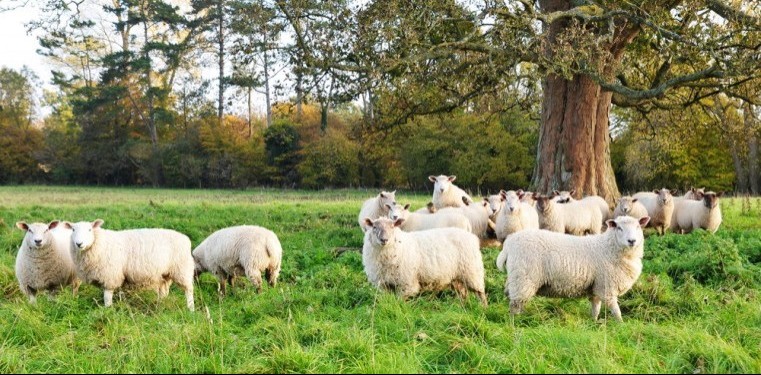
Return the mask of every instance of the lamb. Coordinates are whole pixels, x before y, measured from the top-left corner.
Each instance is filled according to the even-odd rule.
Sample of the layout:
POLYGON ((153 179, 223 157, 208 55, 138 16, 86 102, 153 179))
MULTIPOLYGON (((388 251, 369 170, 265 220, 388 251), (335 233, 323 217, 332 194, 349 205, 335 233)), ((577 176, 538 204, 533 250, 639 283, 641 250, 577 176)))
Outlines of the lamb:
POLYGON ((458 228, 440 228, 416 232, 403 232, 399 227, 404 223, 403 219, 392 220, 385 218, 373 220, 366 218, 366 225, 373 228, 365 233, 363 249, 362 253, 364 269, 369 281, 378 289, 395 291, 406 299, 423 291, 437 291, 452 287, 462 299, 466 298, 469 290, 474 292, 484 306, 488 305, 485 290, 485 272, 479 245, 479 240, 475 235, 458 228))
POLYGON ((706 230, 711 233, 715 233, 718 229, 722 221, 721 209, 719 203, 719 197, 723 196, 723 192, 717 193, 711 191, 703 193, 697 191, 696 196, 703 199, 699 201, 688 199, 683 199, 676 202, 670 227, 672 232, 689 233, 694 229, 701 228, 706 230))
POLYGON ((69 252, 69 246, 71 231, 65 228, 56 220, 48 224, 36 223, 17 222, 16 227, 27 232, 26 233, 16 256, 15 270, 16 276, 20 289, 24 295, 28 297, 30 303, 36 303, 36 296, 39 292, 48 291, 52 297, 65 286, 72 285, 73 295, 77 294, 80 282, 76 275, 76 271, 69 252))
POLYGON ((645 217, 638 220, 626 216, 607 221, 608 230, 604 234, 582 237, 577 237, 540 230, 530 230, 514 234, 506 240, 496 262, 498 268, 508 274, 505 287, 505 294, 509 296, 511 314, 521 313, 525 303, 536 295, 551 297, 577 298, 587 296, 591 303, 591 316, 596 320, 600 312, 601 302, 605 302, 615 319, 622 321, 618 298, 630 289, 641 274, 644 240, 642 228, 648 223, 650 217, 645 217))
POLYGON ((437 176, 429 176, 429 180, 434 183, 434 188, 432 200, 436 210, 447 207, 461 207, 466 205, 464 201, 471 203, 473 202, 472 198, 460 188, 453 184, 457 176, 448 176, 441 175, 437 176))
POLYGON ((651 219, 648 226, 654 227, 659 234, 665 234, 666 229, 671 228, 671 222, 674 209, 674 205, 673 192, 667 189, 663 188, 659 190, 657 189, 652 192, 640 192, 631 197, 637 199, 647 210, 648 214, 651 219))
POLYGON ((554 201, 555 196, 546 196, 536 195, 532 198, 537 201, 537 205, 536 209, 538 213, 540 228, 549 230, 555 232, 582 235, 588 232, 593 234, 597 234, 601 232, 602 226, 601 212, 598 208, 576 201, 562 204, 554 201))
POLYGON ((400 218, 404 220, 400 228, 406 232, 418 231, 436 228, 453 227, 460 228, 469 232, 471 231, 471 224, 467 217, 462 214, 454 212, 446 212, 433 214, 422 214, 409 211, 410 204, 403 206, 397 204, 393 207, 389 207, 389 218, 395 221, 400 218))
MULTIPOLYGON (((590 195, 582 198, 579 202, 597 207, 600 210, 602 217, 601 225, 612 217, 609 205, 605 199, 599 196, 594 195, 590 195)), ((560 191, 555 190, 554 193, 556 196, 555 200, 559 203, 566 203, 578 201, 572 197, 576 190, 566 191, 560 191)))
MULTIPOLYGON (((454 213, 463 215, 470 221, 471 227, 471 232, 476 235, 481 239, 487 239, 487 231, 489 227, 494 227, 494 223, 489 219, 492 213, 490 208, 488 202, 485 200, 479 203, 471 203, 466 206, 457 208, 449 207, 438 210, 435 215, 446 213, 454 213)), ((465 199, 463 196, 463 202, 465 203, 465 199)))
POLYGON ((508 191, 503 194, 505 201, 504 207, 497 216, 495 232, 499 241, 504 241, 508 235, 527 229, 539 229, 539 218, 536 209, 531 205, 522 201, 523 191, 516 192, 508 191))
POLYGON ((226 286, 228 281, 232 284, 233 278, 239 274, 245 274, 257 291, 261 293, 262 285, 262 274, 264 274, 270 286, 275 288, 281 268, 282 248, 279 240, 274 232, 259 226, 243 225, 221 229, 213 233, 197 246, 192 252, 195 263, 196 276, 207 271, 212 273, 217 277, 219 294, 226 294, 226 286))
POLYGON ((390 192, 382 191, 378 196, 369 199, 364 202, 358 216, 358 222, 364 234, 368 229, 364 223, 364 218, 369 217, 373 219, 388 216, 387 204, 392 206, 396 204, 395 195, 395 191, 390 192))
POLYGON ((111 307, 114 290, 126 286, 148 289, 156 288, 160 300, 167 296, 172 282, 176 282, 185 292, 187 308, 194 312, 193 282, 195 263, 191 254, 191 241, 187 236, 176 231, 164 229, 140 229, 117 231, 102 229, 103 220, 99 219, 93 222, 63 223, 64 227, 72 230, 70 251, 79 277, 84 281, 98 286, 104 290, 104 307, 111 307))
POLYGON ((630 196, 625 196, 620 198, 616 207, 614 211, 613 217, 616 218, 622 216, 629 216, 634 218, 639 219, 643 217, 648 216, 648 212, 646 208, 639 202, 637 198, 633 198, 630 196))

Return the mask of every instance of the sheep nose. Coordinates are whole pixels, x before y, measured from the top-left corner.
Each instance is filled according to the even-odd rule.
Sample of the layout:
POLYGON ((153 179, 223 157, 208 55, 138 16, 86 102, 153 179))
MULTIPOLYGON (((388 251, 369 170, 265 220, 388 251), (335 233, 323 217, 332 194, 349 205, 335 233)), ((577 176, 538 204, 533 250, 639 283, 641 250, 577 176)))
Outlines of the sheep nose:
POLYGON ((78 242, 76 243, 77 247, 81 248, 83 244, 82 242, 78 242))
POLYGON ((35 239, 34 241, 36 245, 40 245, 42 242, 42 240, 40 239, 35 239))
POLYGON ((628 242, 630 245, 634 245, 636 243, 636 239, 628 239, 628 242))
POLYGON ((388 239, 381 239, 379 240, 382 245, 386 245, 388 243, 388 239))

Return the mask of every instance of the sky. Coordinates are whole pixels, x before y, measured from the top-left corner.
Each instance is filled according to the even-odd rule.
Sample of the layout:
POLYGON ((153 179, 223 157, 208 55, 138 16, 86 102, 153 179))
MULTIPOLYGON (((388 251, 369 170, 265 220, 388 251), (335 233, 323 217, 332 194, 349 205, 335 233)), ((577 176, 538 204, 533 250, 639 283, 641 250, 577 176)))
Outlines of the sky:
MULTIPOLYGON (((38 43, 35 36, 27 34, 25 24, 37 17, 38 11, 32 7, 25 7, 9 11, 0 12, 0 56, 0 67, 5 67, 19 70, 25 65, 31 69, 40 79, 42 83, 50 87, 50 82, 51 76, 50 71, 51 67, 47 64, 44 58, 36 53, 38 47, 38 43)), ((1 4, 5 0, 0 0, 1 4)))

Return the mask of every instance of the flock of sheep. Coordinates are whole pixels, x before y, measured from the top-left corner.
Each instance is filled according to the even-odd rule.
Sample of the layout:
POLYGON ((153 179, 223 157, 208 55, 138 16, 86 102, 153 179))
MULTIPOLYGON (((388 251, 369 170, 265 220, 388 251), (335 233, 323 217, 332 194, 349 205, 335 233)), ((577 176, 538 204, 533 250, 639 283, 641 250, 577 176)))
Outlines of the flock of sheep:
MULTIPOLYGON (((432 202, 415 212, 396 202, 395 192, 384 192, 364 202, 358 217, 364 236, 362 254, 365 273, 375 287, 396 292, 406 298, 423 292, 452 288, 463 300, 471 290, 487 306, 481 244, 491 236, 504 243, 496 266, 508 274, 505 289, 512 313, 520 313, 525 303, 535 295, 558 297, 588 297, 592 305, 592 316, 596 318, 604 301, 616 319, 621 320, 617 298, 629 290, 641 273, 644 240, 642 228, 649 224, 662 234, 666 229, 684 233, 700 227, 714 233, 722 221, 718 194, 694 188, 682 197, 673 197, 671 191, 663 189, 621 198, 612 213, 603 198, 592 196, 575 201, 572 192, 554 192, 550 197, 523 191, 502 191, 477 203, 454 183, 456 176, 429 176, 434 185, 432 202)), ((282 247, 276 234, 265 228, 247 225, 224 228, 213 233, 191 251, 191 240, 184 234, 169 229, 137 229, 116 231, 103 228, 103 219, 90 222, 15 223, 26 233, 17 254, 15 270, 21 291, 34 303, 38 293, 46 291, 53 295, 70 284, 75 295, 82 281, 103 289, 104 306, 111 306, 114 291, 124 287, 156 290, 160 299, 167 296, 173 282, 184 291, 188 309, 194 311, 194 278, 204 271, 216 275, 219 293, 225 294, 227 284, 237 275, 245 275, 257 290, 261 290, 263 278, 274 287, 281 269, 282 247)))
POLYGON ((434 185, 432 203, 412 213, 408 204, 403 206, 396 202, 395 192, 384 192, 364 202, 358 218, 360 226, 364 232, 363 263, 369 281, 379 289, 395 291, 406 298, 424 291, 434 291, 451 288, 463 299, 472 290, 486 306, 484 270, 480 245, 491 236, 504 243, 496 262, 497 267, 508 274, 505 287, 512 313, 520 313, 526 302, 536 295, 552 297, 589 297, 593 319, 597 319, 603 301, 615 319, 622 320, 617 299, 631 288, 641 273, 644 242, 643 227, 652 226, 661 234, 668 229, 683 234, 700 227, 714 233, 722 222, 718 198, 723 195, 694 188, 682 197, 674 197, 667 188, 621 198, 612 213, 603 197, 589 196, 575 201, 572 192, 554 192, 550 197, 523 191, 502 191, 477 202, 453 183, 456 176, 429 176, 434 185))

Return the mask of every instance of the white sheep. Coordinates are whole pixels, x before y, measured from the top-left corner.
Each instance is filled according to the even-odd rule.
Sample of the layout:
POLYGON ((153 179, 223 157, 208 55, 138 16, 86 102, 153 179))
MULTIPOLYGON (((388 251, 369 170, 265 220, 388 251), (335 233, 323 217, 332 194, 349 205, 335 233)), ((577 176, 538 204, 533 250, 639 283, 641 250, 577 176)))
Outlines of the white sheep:
POLYGON ((490 195, 487 197, 485 199, 489 205, 490 210, 492 213, 489 220, 496 221, 498 215, 504 206, 505 202, 505 195, 502 194, 507 192, 501 189, 499 194, 490 195))
POLYGON ((236 275, 243 274, 247 277, 259 293, 262 288, 262 274, 264 274, 270 286, 275 287, 281 268, 282 248, 279 240, 274 232, 263 227, 250 225, 243 225, 220 229, 213 233, 198 245, 192 252, 195 263, 196 275, 208 271, 215 275, 218 281, 218 292, 225 294, 228 280, 231 284, 233 279, 236 275))
POLYGON ((538 202, 536 208, 539 218, 540 228, 555 232, 582 235, 588 232, 594 234, 600 233, 602 229, 601 211, 595 206, 584 204, 579 201, 571 201, 567 203, 560 203, 556 201, 554 196, 547 197, 547 196, 536 195, 532 198, 538 202))
POLYGON ((523 230, 532 229, 539 229, 539 218, 536 209, 531 205, 522 201, 523 192, 505 191, 500 193, 505 199, 504 206, 497 216, 495 232, 498 240, 503 241, 509 235, 523 230))
POLYGON ((579 202, 596 207, 600 210, 602 219, 601 226, 608 220, 613 217, 609 206, 606 200, 600 196, 592 195, 586 196, 579 200, 574 199, 573 196, 576 190, 566 191, 558 191, 556 190, 552 193, 556 194, 555 201, 561 203, 579 202))
MULTIPOLYGON (((471 232, 476 235, 481 239, 486 239, 488 227, 495 228, 494 224, 490 219, 492 213, 488 202, 484 200, 478 203, 470 203, 465 206, 456 208, 452 207, 448 207, 437 210, 436 215, 444 213, 454 213, 463 215, 470 221, 471 227, 471 232)), ((465 202, 465 198, 463 198, 463 202, 465 202)))
POLYGON ((622 216, 629 216, 634 218, 639 219, 643 217, 648 216, 648 212, 644 205, 639 202, 637 198, 634 198, 630 196, 625 196, 620 198, 616 207, 614 211, 613 217, 616 218, 622 216))
POLYGON ((103 220, 99 219, 93 222, 63 223, 64 227, 72 230, 71 241, 71 253, 78 275, 83 281, 96 285, 104 290, 104 306, 108 307, 112 305, 113 292, 123 286, 147 289, 155 288, 160 299, 168 296, 170 284, 174 281, 184 290, 188 309, 194 311, 193 282, 195 265, 191 252, 191 241, 186 235, 172 230, 164 229, 140 229, 117 231, 102 229, 103 220))
POLYGON ((700 201, 705 193, 705 188, 697 188, 691 187, 691 189, 686 192, 682 197, 675 197, 675 199, 681 198, 682 199, 686 199, 700 201))
POLYGON ((30 303, 36 303, 36 295, 40 292, 48 291, 52 297, 65 286, 72 285, 74 295, 76 295, 80 284, 69 251, 71 231, 65 228, 56 220, 48 224, 17 222, 16 227, 26 232, 16 257, 15 270, 16 276, 20 289, 28 298, 30 303))
POLYGON ((592 318, 596 320, 600 312, 601 302, 605 302, 615 319, 622 321, 618 298, 630 289, 641 274, 644 240, 642 229, 647 223, 648 217, 638 220, 626 216, 607 221, 608 230, 603 234, 591 236, 579 237, 539 230, 522 231, 507 238, 497 259, 497 268, 508 273, 504 293, 509 296, 511 313, 518 314, 523 310, 524 304, 536 295, 551 297, 565 297, 569 298, 588 297, 591 303, 592 318))
POLYGON ((437 176, 429 176, 429 180, 434 183, 434 187, 432 199, 434 206, 437 210, 446 207, 461 207, 465 205, 465 199, 469 203, 473 202, 472 198, 460 188, 452 183, 456 180, 456 176, 450 176, 441 175, 437 176))
POLYGON ((410 204, 403 206, 398 204, 393 206, 389 207, 389 218, 395 221, 400 218, 404 220, 400 228, 406 232, 418 231, 436 228, 454 227, 463 229, 470 232, 472 228, 469 219, 462 214, 453 212, 439 212, 435 214, 422 214, 415 212, 409 212, 410 204))
POLYGON ((478 237, 460 228, 440 228, 415 232, 405 232, 399 229, 404 219, 391 220, 387 218, 374 220, 367 218, 366 223, 371 229, 365 233, 363 249, 362 253, 364 269, 369 281, 378 289, 395 291, 406 299, 423 291, 437 291, 452 287, 461 298, 465 299, 469 290, 474 291, 484 306, 488 304, 485 291, 484 267, 478 237))
POLYGON ((676 201, 670 228, 672 232, 689 233, 694 229, 701 228, 706 230, 711 233, 715 233, 718 229, 722 221, 722 215, 719 203, 719 199, 723 194, 723 192, 717 193, 709 191, 704 193, 697 192, 697 196, 703 200, 683 199, 676 201))
POLYGON ((635 198, 647 209, 650 220, 648 226, 654 227, 659 234, 665 234, 665 231, 670 228, 672 217, 674 210, 674 203, 673 192, 665 188, 657 189, 652 192, 639 192, 631 197, 635 198))
POLYGON ((378 196, 366 200, 362 206, 358 216, 358 222, 364 234, 367 229, 363 219, 367 217, 374 219, 387 216, 388 214, 387 204, 392 206, 396 204, 395 195, 395 191, 390 192, 382 191, 378 196))

